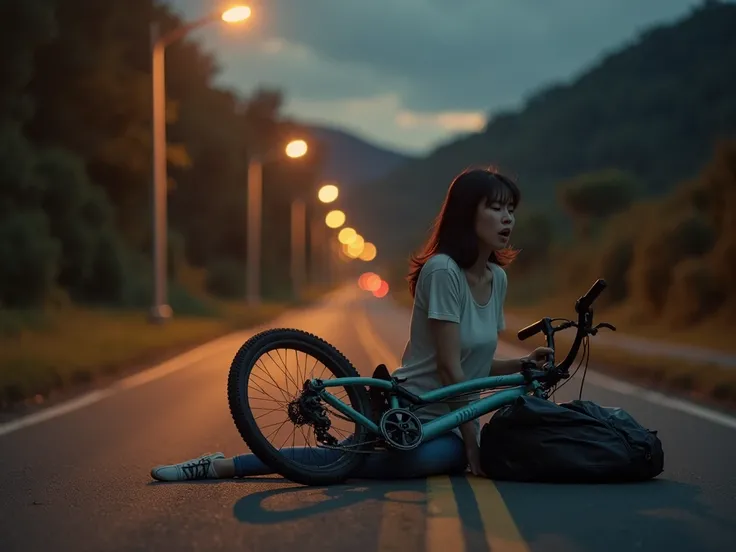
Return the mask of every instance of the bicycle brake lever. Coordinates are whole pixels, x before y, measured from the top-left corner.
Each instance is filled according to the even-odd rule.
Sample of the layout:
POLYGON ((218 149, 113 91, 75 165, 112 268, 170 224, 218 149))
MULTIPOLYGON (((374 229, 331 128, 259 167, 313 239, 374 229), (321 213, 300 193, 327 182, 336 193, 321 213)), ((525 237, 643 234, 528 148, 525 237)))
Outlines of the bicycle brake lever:
POLYGON ((616 331, 616 329, 614 325, 608 323, 602 322, 597 325, 595 329, 604 328, 611 329, 609 330, 616 331))

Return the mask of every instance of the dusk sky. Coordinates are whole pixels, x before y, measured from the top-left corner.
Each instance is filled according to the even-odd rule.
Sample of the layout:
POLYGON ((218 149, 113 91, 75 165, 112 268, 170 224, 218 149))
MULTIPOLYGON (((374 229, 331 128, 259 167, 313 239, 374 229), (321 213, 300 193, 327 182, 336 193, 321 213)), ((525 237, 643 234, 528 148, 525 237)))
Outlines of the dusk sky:
MULTIPOLYGON (((193 35, 218 60, 221 70, 216 84, 246 94, 261 85, 280 87, 286 96, 286 112, 302 121, 324 123, 347 130, 378 144, 413 153, 423 153, 461 133, 480 130, 492 112, 520 105, 532 92, 555 81, 571 79, 609 52, 636 38, 642 29, 659 22, 670 22, 681 17, 703 0, 259 0, 245 3, 253 9, 253 17, 241 25, 213 24, 193 35)), ((204 0, 167 0, 176 12, 189 20, 229 4, 204 0)))

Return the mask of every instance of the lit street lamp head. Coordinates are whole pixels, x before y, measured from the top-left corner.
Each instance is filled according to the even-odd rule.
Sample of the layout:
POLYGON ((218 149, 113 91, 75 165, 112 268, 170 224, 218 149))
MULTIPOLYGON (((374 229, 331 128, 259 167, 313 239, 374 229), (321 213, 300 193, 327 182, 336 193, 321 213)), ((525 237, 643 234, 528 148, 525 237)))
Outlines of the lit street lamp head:
POLYGON ((339 189, 333 184, 329 184, 322 186, 318 192, 318 198, 321 202, 326 203, 330 203, 334 201, 338 198, 339 193, 339 189))
POLYGON ((234 23, 241 22, 249 18, 251 14, 251 9, 246 6, 235 6, 223 12, 221 17, 224 22, 230 23, 234 23))
POLYGON ((346 220, 346 216, 344 212, 340 210, 332 210, 326 215, 325 220, 326 225, 330 228, 335 229, 340 227, 344 224, 346 220))
POLYGON ((286 145, 285 151, 287 156, 291 158, 299 158, 303 156, 307 153, 308 148, 307 143, 303 140, 293 140, 286 145))

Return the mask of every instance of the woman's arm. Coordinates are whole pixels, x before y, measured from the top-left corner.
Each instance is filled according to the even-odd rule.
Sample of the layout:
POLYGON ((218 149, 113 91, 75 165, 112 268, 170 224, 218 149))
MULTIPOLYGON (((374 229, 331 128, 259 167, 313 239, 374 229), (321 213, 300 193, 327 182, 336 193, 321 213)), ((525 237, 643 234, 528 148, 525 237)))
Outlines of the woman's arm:
MULTIPOLYGON (((466 379, 461 367, 460 358, 460 335, 459 324, 443 320, 429 319, 429 329, 434 341, 436 350, 438 375, 444 386, 462 382, 466 379)), ((479 463, 479 450, 474 422, 470 421, 459 426, 472 472, 477 475, 482 475, 479 463)), ((471 400, 463 400, 459 398, 447 403, 450 409, 455 410, 466 406, 471 400)))
POLYGON ((515 374, 521 371, 523 362, 532 361, 540 368, 546 363, 547 355, 553 353, 553 349, 545 347, 538 347, 531 353, 524 357, 513 359, 493 359, 489 375, 494 376, 515 374))
POLYGON ((523 358, 507 359, 493 359, 490 374, 494 376, 501 375, 511 375, 520 372, 522 367, 522 362, 528 357, 521 357, 523 358))

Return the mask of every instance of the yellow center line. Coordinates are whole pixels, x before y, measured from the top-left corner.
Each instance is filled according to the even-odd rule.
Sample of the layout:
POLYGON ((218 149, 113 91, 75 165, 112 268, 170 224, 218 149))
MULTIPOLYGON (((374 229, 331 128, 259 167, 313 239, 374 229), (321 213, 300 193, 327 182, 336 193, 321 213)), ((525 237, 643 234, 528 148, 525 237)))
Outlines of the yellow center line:
POLYGON ((427 478, 428 494, 426 525, 426 552, 462 552, 467 549, 455 494, 449 476, 435 476, 427 478))
MULTIPOLYGON (((461 521, 449 476, 428 477, 428 496, 426 538, 426 552, 463 552, 466 548, 461 521)), ((467 479, 474 493, 490 550, 508 552, 529 552, 529 548, 521 535, 513 518, 496 486, 492 480, 469 475, 467 479)), ((359 340, 374 365, 385 363, 390 371, 399 365, 399 360, 375 332, 364 310, 359 308, 354 314, 355 325, 359 340)), ((379 550, 389 550, 392 536, 396 534, 391 526, 391 515, 383 515, 379 541, 379 550)))
POLYGON ((467 479, 475 496, 481 518, 485 531, 487 544, 492 552, 500 551, 509 552, 529 552, 529 547, 522 537, 518 528, 497 487, 492 480, 482 477, 468 475, 467 479))

